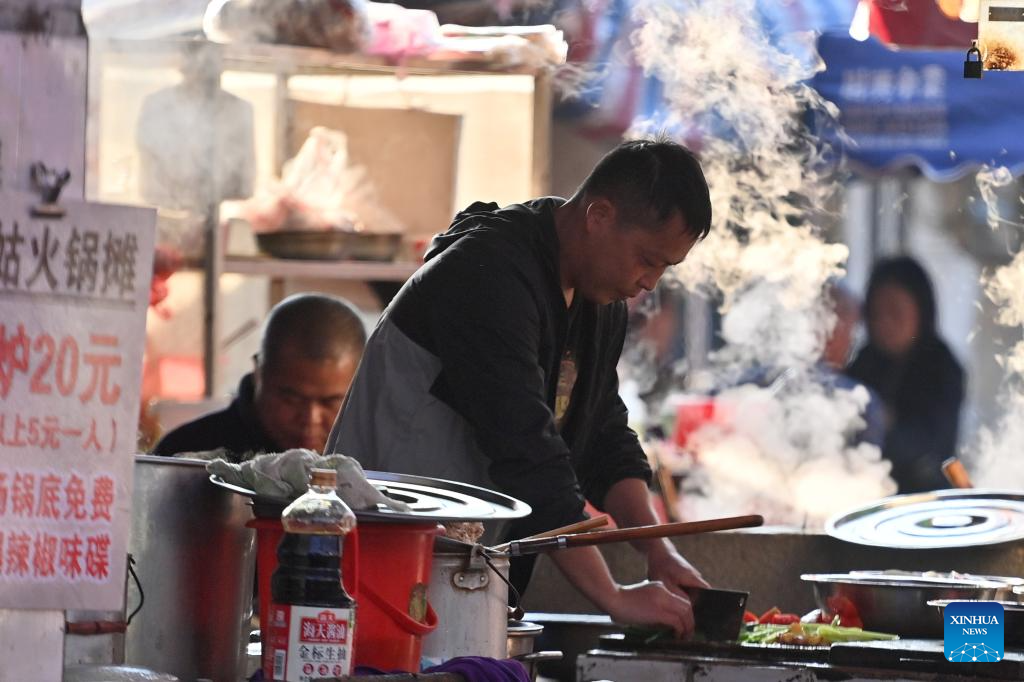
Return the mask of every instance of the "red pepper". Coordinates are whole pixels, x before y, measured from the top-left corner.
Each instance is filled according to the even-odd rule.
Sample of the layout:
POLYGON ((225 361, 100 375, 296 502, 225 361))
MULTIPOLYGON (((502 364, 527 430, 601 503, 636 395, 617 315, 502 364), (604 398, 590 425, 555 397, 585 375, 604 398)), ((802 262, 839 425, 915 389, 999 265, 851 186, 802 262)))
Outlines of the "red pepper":
POLYGON ((758 616, 754 613, 748 610, 745 610, 743 616, 743 623, 758 623, 759 621, 758 616))
POLYGON ((847 598, 843 596, 838 595, 827 598, 826 604, 830 612, 839 616, 840 625, 846 627, 858 627, 863 628, 863 622, 855 605, 847 598))
POLYGON ((782 613, 778 607, 773 607, 765 612, 761 614, 758 618, 758 623, 763 624, 767 624, 771 623, 771 618, 777 614, 782 613))
POLYGON ((778 613, 770 617, 770 624, 783 625, 789 625, 800 622, 800 618, 797 614, 789 613, 778 613))

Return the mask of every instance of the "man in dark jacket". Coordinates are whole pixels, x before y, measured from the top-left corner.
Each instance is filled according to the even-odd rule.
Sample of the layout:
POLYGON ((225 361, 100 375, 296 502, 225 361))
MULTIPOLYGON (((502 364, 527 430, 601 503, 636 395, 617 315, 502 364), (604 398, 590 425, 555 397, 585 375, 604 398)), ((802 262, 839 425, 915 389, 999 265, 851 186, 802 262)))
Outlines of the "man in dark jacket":
POLYGON ((238 457, 246 453, 279 452, 294 448, 322 449, 331 426, 351 383, 366 341, 365 330, 359 316, 351 306, 337 298, 319 294, 298 294, 285 299, 272 309, 265 323, 260 352, 254 359, 254 371, 242 377, 237 395, 226 409, 201 417, 168 433, 155 447, 154 454, 167 455, 225 448, 238 457))
MULTIPOLYGON (((624 340, 627 312, 624 300, 654 287, 667 267, 680 263, 710 228, 711 211, 708 188, 696 158, 682 146, 666 141, 634 141, 618 146, 599 163, 571 199, 545 198, 505 207, 477 202, 458 215, 448 231, 434 238, 423 267, 402 288, 373 331, 354 383, 329 439, 327 449, 357 458, 365 468, 453 479, 499 490, 529 503, 534 513, 510 526, 508 537, 522 537, 583 519, 585 497, 624 526, 657 523, 648 492, 650 469, 617 391, 616 365, 624 340)), ((554 561, 581 592, 620 622, 663 623, 684 634, 694 627, 685 587, 707 585, 668 541, 656 540, 637 545, 647 556, 651 583, 617 585, 595 547, 552 553, 554 561)), ((520 561, 512 573, 521 587, 529 577, 520 561)))

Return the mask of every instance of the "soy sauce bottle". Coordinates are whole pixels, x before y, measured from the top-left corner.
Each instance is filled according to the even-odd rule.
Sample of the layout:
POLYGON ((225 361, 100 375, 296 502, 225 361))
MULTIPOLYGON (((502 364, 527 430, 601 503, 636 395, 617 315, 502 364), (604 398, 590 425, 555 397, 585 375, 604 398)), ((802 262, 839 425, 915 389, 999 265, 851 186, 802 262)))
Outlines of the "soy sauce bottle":
POLYGON ((356 527, 356 518, 352 511, 336 494, 336 474, 333 470, 313 469, 308 491, 289 505, 281 515, 285 533, 277 549, 278 566, 271 578, 271 592, 269 652, 263 654, 264 674, 269 679, 287 682, 304 682, 323 677, 351 674, 356 604, 342 584, 341 558, 344 536, 356 527))

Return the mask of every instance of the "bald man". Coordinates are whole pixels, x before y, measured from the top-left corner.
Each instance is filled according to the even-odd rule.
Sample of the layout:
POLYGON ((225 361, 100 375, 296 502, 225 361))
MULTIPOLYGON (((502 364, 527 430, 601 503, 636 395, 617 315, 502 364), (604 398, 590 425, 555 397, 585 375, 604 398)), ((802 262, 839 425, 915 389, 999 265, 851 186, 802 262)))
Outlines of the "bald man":
POLYGON ((341 299, 321 294, 297 294, 282 301, 271 310, 265 323, 259 352, 254 358, 254 371, 242 377, 237 395, 226 409, 203 416, 168 433, 155 447, 154 454, 167 455, 225 448, 240 457, 246 453, 281 452, 294 447, 322 451, 335 417, 347 393, 366 342, 365 328, 356 311, 341 299))

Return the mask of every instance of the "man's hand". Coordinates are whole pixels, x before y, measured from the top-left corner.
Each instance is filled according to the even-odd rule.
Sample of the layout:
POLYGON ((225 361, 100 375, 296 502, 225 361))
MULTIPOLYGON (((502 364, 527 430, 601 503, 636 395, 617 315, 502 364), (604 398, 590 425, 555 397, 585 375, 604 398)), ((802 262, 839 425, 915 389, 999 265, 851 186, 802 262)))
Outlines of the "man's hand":
MULTIPOLYGON (((652 580, 662 581, 671 592, 682 597, 686 596, 685 587, 710 587, 697 570, 679 554, 669 539, 662 538, 637 541, 632 545, 647 557, 648 565, 648 577, 652 580)), ((605 500, 605 506, 619 525, 625 527, 658 524, 659 520, 651 505, 649 492, 644 481, 637 479, 623 479, 612 486, 605 500)))
POLYGON ((603 558, 596 547, 580 547, 552 552, 549 556, 575 586, 600 609, 620 623, 670 626, 680 638, 693 632, 694 622, 690 600, 684 595, 677 595, 660 582, 645 582, 624 586, 614 581, 603 558))
POLYGON ((696 569, 668 543, 653 545, 648 554, 648 577, 654 581, 660 581, 674 594, 685 597, 687 595, 685 588, 699 587, 706 588, 710 586, 696 569))
POLYGON ((671 627, 679 639, 692 634, 694 627, 694 620, 691 603, 687 597, 674 594, 663 583, 656 581, 646 581, 641 583, 617 587, 616 593, 607 605, 607 611, 614 621, 625 624, 654 625, 663 625, 671 627))

